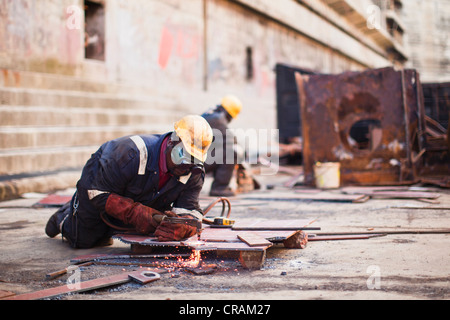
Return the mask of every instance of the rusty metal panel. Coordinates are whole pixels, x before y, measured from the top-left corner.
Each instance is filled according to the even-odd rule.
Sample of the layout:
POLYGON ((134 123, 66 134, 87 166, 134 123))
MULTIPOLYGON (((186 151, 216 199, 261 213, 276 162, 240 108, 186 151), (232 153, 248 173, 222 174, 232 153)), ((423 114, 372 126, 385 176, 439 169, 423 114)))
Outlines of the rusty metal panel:
POLYGON ((438 83, 436 84, 423 84, 424 97, 425 129, 426 137, 424 145, 425 151, 419 162, 420 166, 418 171, 422 182, 427 183, 435 184, 446 188, 450 188, 450 128, 449 124, 450 114, 450 83, 438 83))
POLYGON ((260 220, 256 220, 246 221, 238 221, 233 225, 232 230, 248 230, 257 231, 257 230, 274 232, 272 231, 287 231, 291 230, 295 231, 308 229, 310 225, 314 223, 317 220, 303 219, 281 220, 260 220))
POLYGON ((303 148, 305 183, 314 186, 314 176, 313 167, 316 162, 341 162, 341 185, 363 185, 408 184, 416 181, 414 159, 421 149, 423 142, 423 120, 421 116, 423 109, 419 76, 415 70, 404 70, 398 71, 392 68, 366 70, 362 72, 348 72, 336 75, 304 75, 296 74, 303 127, 303 148))
POLYGON ((425 114, 436 121, 442 126, 446 129, 448 129, 450 110, 450 82, 445 83, 423 83, 424 102, 425 114))

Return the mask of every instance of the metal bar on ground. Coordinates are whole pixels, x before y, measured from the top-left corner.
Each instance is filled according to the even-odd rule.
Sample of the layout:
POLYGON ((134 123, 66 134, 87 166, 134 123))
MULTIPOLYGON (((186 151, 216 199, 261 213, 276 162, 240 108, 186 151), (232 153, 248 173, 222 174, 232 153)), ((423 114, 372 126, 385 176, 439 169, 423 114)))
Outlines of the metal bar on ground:
MULTIPOLYGON (((111 276, 86 281, 77 283, 69 284, 62 286, 18 295, 6 298, 5 300, 37 300, 50 298, 65 294, 72 293, 77 293, 84 292, 107 287, 126 283, 130 281, 130 276, 142 277, 142 270, 132 272, 128 271, 123 273, 111 276)), ((155 280, 159 279, 159 275, 154 274, 150 277, 155 280)))

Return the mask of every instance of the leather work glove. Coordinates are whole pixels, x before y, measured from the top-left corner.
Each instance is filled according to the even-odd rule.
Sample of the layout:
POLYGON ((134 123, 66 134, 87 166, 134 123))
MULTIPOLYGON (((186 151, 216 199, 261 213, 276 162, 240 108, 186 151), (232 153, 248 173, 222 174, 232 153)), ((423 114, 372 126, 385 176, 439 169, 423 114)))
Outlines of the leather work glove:
MULTIPOLYGON (((193 236, 197 233, 197 228, 187 224, 177 223, 171 223, 166 221, 162 221, 155 231, 154 236, 158 237, 158 241, 162 242, 167 241, 178 241, 189 238, 193 236)), ((192 217, 182 217, 184 218, 197 220, 196 218, 192 217)))
POLYGON ((167 215, 157 210, 134 201, 132 199, 114 194, 110 194, 106 202, 105 209, 106 213, 128 225, 132 225, 138 233, 145 234, 153 233, 159 225, 161 221, 161 217, 157 219, 154 217, 167 215))

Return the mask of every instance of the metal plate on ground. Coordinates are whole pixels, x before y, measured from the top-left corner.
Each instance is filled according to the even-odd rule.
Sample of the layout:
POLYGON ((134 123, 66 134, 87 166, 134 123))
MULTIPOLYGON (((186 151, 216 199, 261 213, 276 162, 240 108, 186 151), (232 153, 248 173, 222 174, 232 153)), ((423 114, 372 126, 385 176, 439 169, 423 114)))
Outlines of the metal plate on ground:
POLYGON ((284 230, 289 231, 293 231, 312 229, 311 225, 316 220, 297 219, 295 220, 259 220, 243 221, 239 221, 235 223, 232 229, 235 230, 251 230, 253 231, 258 230, 271 232, 274 231, 282 231, 284 230))
POLYGON ((115 235, 114 237, 127 244, 143 246, 164 247, 172 247, 177 248, 184 247, 191 248, 195 250, 229 250, 233 251, 250 250, 264 250, 273 245, 256 246, 252 247, 239 239, 238 234, 244 237, 247 232, 252 235, 257 235, 265 239, 278 241, 287 239, 295 234, 297 230, 302 230, 314 222, 314 220, 269 220, 265 221, 255 221, 236 223, 233 229, 216 229, 205 225, 201 235, 201 240, 198 241, 197 236, 181 241, 159 242, 157 238, 143 235, 121 234, 115 235))

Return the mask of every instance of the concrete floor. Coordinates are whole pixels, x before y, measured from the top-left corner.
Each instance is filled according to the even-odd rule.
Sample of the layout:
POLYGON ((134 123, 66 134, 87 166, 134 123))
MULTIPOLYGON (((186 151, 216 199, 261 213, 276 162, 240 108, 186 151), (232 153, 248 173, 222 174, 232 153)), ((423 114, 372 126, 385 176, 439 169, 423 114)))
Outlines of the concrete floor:
MULTIPOLYGON (((126 299, 175 300, 273 300, 316 299, 337 300, 382 299, 421 300, 450 298, 450 233, 430 233, 450 227, 450 190, 435 188, 441 195, 439 204, 431 204, 413 200, 370 200, 364 203, 340 203, 299 200, 279 200, 283 197, 295 197, 295 190, 278 187, 268 191, 264 185, 289 180, 289 175, 279 174, 275 176, 264 176, 258 177, 263 186, 262 190, 240 195, 232 199, 232 218, 237 220, 256 219, 318 219, 313 225, 322 229, 311 233, 379 232, 391 232, 385 236, 362 240, 321 241, 309 242, 305 249, 286 249, 280 244, 268 249, 265 261, 261 270, 245 270, 237 259, 228 258, 204 257, 204 263, 215 263, 219 266, 213 274, 198 276, 180 269, 161 275, 161 280, 143 286, 132 283, 86 293, 61 296, 56 299, 80 300, 126 299), (415 234, 416 230, 426 231, 426 234, 415 234)), ((30 206, 42 197, 36 194, 36 198, 20 199, 0 203, 0 289, 18 294, 65 285, 70 275, 64 275, 53 280, 45 280, 45 274, 70 266, 70 259, 84 254, 105 253, 130 253, 130 246, 115 240, 113 246, 83 250, 73 250, 58 237, 51 239, 44 234, 45 224, 55 209, 34 209, 30 206)), ((93 265, 81 269, 81 280, 83 281, 131 270, 132 267, 93 265)), ((207 178, 201 201, 202 207, 206 207, 213 199, 205 197, 211 180, 207 178)), ((70 194, 72 190, 67 190, 63 192, 70 194)))

